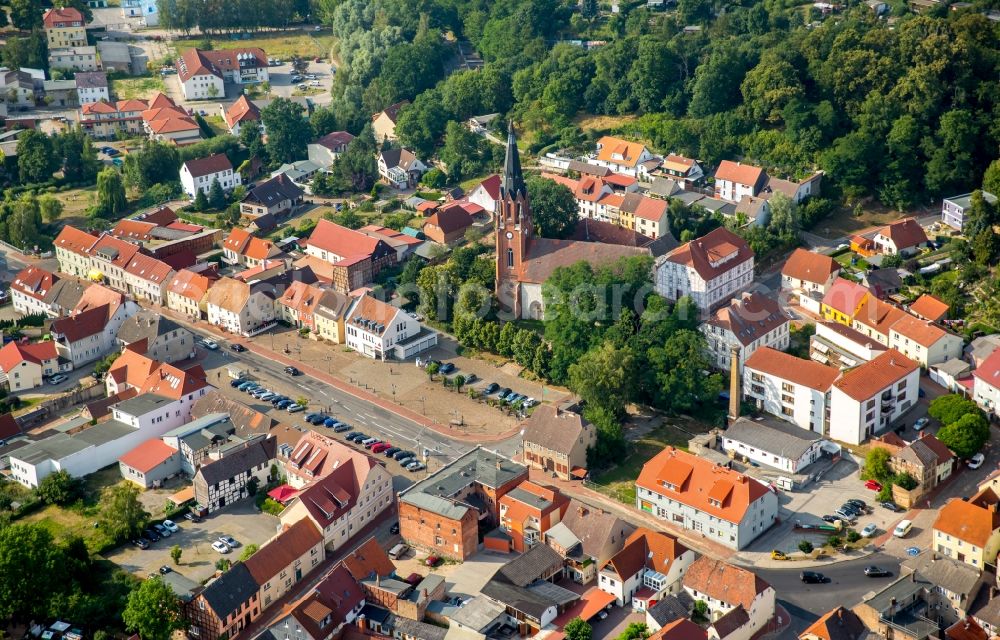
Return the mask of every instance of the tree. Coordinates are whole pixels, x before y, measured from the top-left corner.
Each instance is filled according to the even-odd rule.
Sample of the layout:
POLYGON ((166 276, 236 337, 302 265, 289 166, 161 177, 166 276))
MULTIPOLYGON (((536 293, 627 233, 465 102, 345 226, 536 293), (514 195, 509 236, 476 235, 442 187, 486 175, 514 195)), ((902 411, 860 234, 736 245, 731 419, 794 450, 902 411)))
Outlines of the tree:
POLYGON ((196 193, 192 207, 196 210, 194 211, 206 211, 209 207, 209 201, 204 190, 200 188, 196 188, 196 193))
POLYGON ((982 189, 996 196, 1000 197, 1000 160, 993 160, 985 171, 982 184, 982 189))
POLYGON ((71 183, 89 183, 94 179, 99 169, 99 163, 90 136, 77 127, 70 131, 58 135, 53 138, 53 147, 58 156, 65 180, 71 183))
POLYGON ((569 621, 564 627, 564 634, 567 640, 591 640, 592 636, 592 628, 590 624, 578 617, 569 621))
POLYGON ((377 179, 378 173, 376 158, 376 146, 373 132, 370 124, 366 124, 361 133, 351 141, 333 168, 333 173, 339 191, 363 192, 370 190, 377 179))
POLYGON ((115 169, 110 167, 101 171, 97 177, 97 203, 96 210, 98 216, 113 219, 123 215, 127 208, 127 200, 122 175, 115 169))
POLYGON ((947 425, 938 431, 937 438, 950 449, 960 458, 967 458, 971 457, 980 451, 989 438, 989 424, 984 416, 980 413, 968 413, 955 422, 947 425))
POLYGON ((577 203, 574 195, 567 187, 554 181, 539 177, 530 177, 527 181, 527 186, 536 232, 543 237, 556 239, 569 237, 573 232, 579 219, 577 203))
POLYGON ((703 600, 696 600, 692 608, 692 621, 699 623, 708 621, 709 609, 707 603, 703 600))
POLYGON ((228 571, 231 566, 231 561, 227 558, 220 558, 216 561, 215 566, 218 571, 224 572, 228 571))
POLYGON ((128 185, 140 191, 145 191, 156 185, 177 181, 177 177, 180 164, 179 154, 176 146, 157 141, 145 140, 140 151, 131 153, 126 156, 124 162, 124 171, 128 185))
POLYGON ((80 490, 80 481, 72 476, 64 469, 46 476, 39 484, 35 494, 46 504, 65 505, 76 499, 80 490))
POLYGON ((109 539, 116 542, 132 538, 138 535, 144 529, 148 522, 150 514, 145 511, 139 499, 141 491, 133 482, 124 481, 104 490, 100 500, 98 521, 102 529, 109 539))
POLYGON ((0 618, 17 621, 27 621, 33 618, 43 618, 47 616, 49 599, 64 591, 68 579, 67 570, 68 566, 60 549, 55 543, 50 532, 41 525, 16 523, 0 529, 0 618), (30 588, 26 588, 25 582, 28 576, 31 582, 30 588))
POLYGON ((873 447, 867 453, 862 477, 865 479, 872 479, 884 484, 889 481, 894 473, 888 464, 892 456, 889 451, 882 447, 873 447))
POLYGON ((266 147, 270 160, 275 163, 288 163, 302 158, 312 135, 309 123, 303 116, 304 108, 300 105, 286 98, 277 97, 261 111, 261 117, 263 126, 267 133, 266 147))
MULTIPOLYGON (((625 417, 626 403, 630 401, 635 385, 634 355, 628 348, 619 349, 609 342, 604 342, 598 347, 589 351, 574 364, 569 367, 569 386, 590 406, 602 408, 619 420, 625 417)), ((513 326, 511 322, 506 326, 513 326)))
POLYGON ((937 420, 943 425, 947 425, 956 422, 967 414, 981 412, 975 402, 959 394, 947 394, 938 397, 931 401, 928 408, 928 414, 937 420))
POLYGON ((37 3, 33 0, 11 0, 9 4, 10 20, 14 27, 22 31, 30 31, 42 26, 42 12, 37 3))
POLYGON ((218 179, 213 179, 208 196, 208 203, 212 210, 223 210, 226 206, 226 195, 218 179))
POLYGON ((648 628, 645 623, 633 622, 628 624, 624 631, 615 640, 643 640, 649 637, 650 633, 648 628))
POLYGON ((50 194, 44 194, 38 198, 38 202, 41 212, 43 218, 46 222, 51 223, 55 222, 59 218, 63 211, 64 207, 62 202, 50 194))
POLYGON ((259 550, 259 545, 253 543, 246 546, 241 554, 240 561, 244 563, 248 559, 255 553, 259 550))
POLYGON ((810 541, 806 540, 802 540, 798 545, 799 550, 806 554, 811 554, 814 548, 813 545, 810 541))
POLYGON ((169 640, 175 631, 186 628, 182 612, 180 602, 171 588, 158 575, 145 580, 129 595, 122 619, 128 629, 137 633, 145 640, 169 640))
MULTIPOLYGON (((0 54, 0 58, 5 66, 19 69, 24 67, 35 68, 45 68, 48 56, 48 50, 46 38, 41 29, 35 27, 27 37, 9 36, 0 54)), ((15 98, 9 96, 8 101, 13 102, 15 98)))
POLYGON ((432 361, 426 365, 425 370, 431 381, 433 381, 436 374, 439 372, 440 366, 437 362, 432 361))
POLYGON ((176 544, 171 547, 170 551, 170 555, 175 565, 179 565, 182 556, 183 550, 179 545, 176 544))
POLYGON ((50 180, 53 174, 58 168, 58 159, 54 153, 52 139, 41 131, 30 129, 19 137, 17 145, 17 164, 20 177, 23 182, 44 182, 50 180))
POLYGON ((238 138, 241 145, 248 149, 250 157, 256 157, 267 163, 267 151, 263 136, 263 131, 260 124, 257 120, 251 120, 241 124, 238 138))

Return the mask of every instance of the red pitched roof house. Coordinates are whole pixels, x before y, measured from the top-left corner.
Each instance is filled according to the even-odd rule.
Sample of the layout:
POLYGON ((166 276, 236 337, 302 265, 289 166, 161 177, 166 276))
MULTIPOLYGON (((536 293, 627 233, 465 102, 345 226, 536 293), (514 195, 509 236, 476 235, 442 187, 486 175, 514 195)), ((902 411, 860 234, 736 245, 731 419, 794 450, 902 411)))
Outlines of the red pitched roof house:
POLYGON ((722 160, 715 174, 715 197, 732 202, 739 202, 744 195, 756 197, 764 185, 767 177, 763 169, 755 166, 727 160, 722 160))
POLYGON ((761 482, 703 458, 668 446, 645 464, 636 482, 637 492, 637 506, 642 510, 668 522, 679 524, 672 516, 682 517, 684 528, 707 532, 715 542, 734 549, 741 549, 758 537, 774 523, 778 510, 777 497, 761 482))
POLYGON ((628 537, 622 549, 601 568, 598 577, 598 586, 601 590, 614 595, 618 606, 632 605, 633 609, 646 611, 665 595, 679 591, 682 576, 695 559, 695 553, 683 545, 673 536, 640 527, 628 537))
POLYGON ((927 243, 928 239, 924 230, 914 218, 905 218, 880 229, 873 238, 874 244, 879 252, 889 255, 901 254, 906 255, 912 255, 922 246, 927 243))
POLYGON ((715 629, 715 634, 722 640, 738 628, 740 632, 738 637, 749 638, 769 624, 775 613, 775 590, 771 585, 750 571, 703 555, 690 566, 683 580, 683 588, 694 601, 704 601, 708 604, 710 621, 715 629), (723 627, 728 632, 722 634, 723 627))
POLYGON ((43 15, 43 25, 46 29, 76 27, 80 27, 85 26, 85 17, 79 10, 73 7, 47 9, 43 15))
POLYGON ((59 280, 58 276, 37 267, 30 266, 18 272, 11 283, 10 288, 13 305, 15 310, 23 314, 31 314, 48 313, 49 305, 45 302, 45 298, 59 280))
POLYGON ((227 156, 221 153, 184 162, 180 170, 180 181, 185 192, 193 201, 198 190, 208 195, 213 183, 217 181, 226 193, 242 183, 241 175, 234 170, 227 156))
POLYGON ((20 345, 15 341, 7 343, 0 351, 0 384, 6 387, 12 393, 30 390, 43 385, 45 377, 52 376, 70 367, 60 367, 55 343, 51 341, 20 345))
POLYGON ((690 296, 699 310, 707 312, 729 302, 733 294, 750 284, 753 278, 754 254, 745 240, 721 226, 699 238, 679 246, 656 261, 656 291, 671 301, 686 296, 690 296))
POLYGON ((347 228, 322 218, 307 241, 302 242, 305 253, 333 264, 364 258, 371 261, 372 277, 384 268, 395 264, 397 252, 384 241, 347 228))
POLYGON ((280 259, 284 254, 274 243, 269 240, 258 238, 246 230, 235 226, 223 242, 224 260, 230 264, 251 267, 257 266, 266 260, 280 259))
POLYGON ((438 210, 425 220, 422 230, 428 239, 442 245, 450 245, 463 239, 465 232, 473 223, 472 217, 461 205, 449 205, 438 210))
POLYGON ((909 310, 912 314, 930 322, 938 322, 947 318, 949 308, 948 304, 932 295, 924 293, 917 300, 910 305, 909 310))
POLYGON ((137 484, 145 489, 159 486, 166 478, 181 473, 180 454, 177 449, 171 447, 158 438, 152 438, 134 448, 119 458, 119 469, 123 478, 137 484))
POLYGON ((328 168, 333 165, 346 150, 350 142, 354 139, 353 135, 345 131, 335 131, 319 138, 308 145, 308 160, 323 168, 328 168))
POLYGON ((492 216, 495 212, 500 199, 501 179, 499 175, 494 174, 485 179, 467 194, 468 200, 479 205, 492 216))
POLYGON ((227 109, 223 108, 223 117, 231 134, 237 136, 239 135, 240 128, 243 124, 253 121, 260 123, 262 127, 260 109, 243 94, 227 109))
POLYGON ((840 265, 834 260, 828 256, 798 247, 786 261, 781 272, 782 278, 781 285, 783 289, 810 292, 826 293, 840 272, 840 265))
POLYGON ((872 360, 844 373, 831 389, 830 435, 832 439, 853 444, 859 444, 867 439, 888 429, 893 424, 917 402, 920 367, 918 362, 911 360, 895 349, 890 349, 872 360))

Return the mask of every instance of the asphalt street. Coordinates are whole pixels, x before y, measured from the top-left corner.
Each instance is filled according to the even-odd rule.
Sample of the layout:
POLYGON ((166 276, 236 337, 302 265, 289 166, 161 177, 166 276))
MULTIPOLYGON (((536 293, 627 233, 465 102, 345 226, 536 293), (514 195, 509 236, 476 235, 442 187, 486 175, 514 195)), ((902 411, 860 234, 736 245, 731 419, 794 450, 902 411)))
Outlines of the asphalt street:
POLYGON ((753 569, 759 576, 771 584, 779 595, 778 600, 792 617, 791 632, 797 635, 822 615, 837 606, 851 607, 859 603, 864 594, 883 587, 899 576, 900 559, 883 553, 876 553, 866 557, 836 563, 829 566, 810 568, 825 575, 830 581, 823 584, 804 584, 800 578, 800 570, 791 563, 788 568, 765 568, 753 569), (864 575, 864 567, 874 565, 890 570, 893 577, 879 578, 870 578, 864 575))

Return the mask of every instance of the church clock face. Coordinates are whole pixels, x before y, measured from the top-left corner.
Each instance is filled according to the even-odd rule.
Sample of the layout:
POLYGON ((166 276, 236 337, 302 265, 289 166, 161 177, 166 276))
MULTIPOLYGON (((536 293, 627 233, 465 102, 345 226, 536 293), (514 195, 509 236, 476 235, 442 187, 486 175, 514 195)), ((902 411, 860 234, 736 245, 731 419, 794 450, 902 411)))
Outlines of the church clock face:
POLYGON ((506 231, 506 238, 508 239, 512 239, 513 237, 513 236, 512 232, 508 231, 507 233, 506 231))

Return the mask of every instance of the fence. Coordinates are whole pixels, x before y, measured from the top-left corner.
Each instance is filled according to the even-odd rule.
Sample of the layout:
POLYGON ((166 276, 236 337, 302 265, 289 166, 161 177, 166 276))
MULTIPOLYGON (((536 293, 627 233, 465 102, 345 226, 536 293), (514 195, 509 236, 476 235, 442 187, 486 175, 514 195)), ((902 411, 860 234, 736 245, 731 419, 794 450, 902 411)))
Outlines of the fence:
POLYGON ((44 400, 37 405, 29 412, 19 417, 18 422, 23 429, 30 429, 71 407, 91 401, 105 396, 105 386, 97 382, 87 387, 76 388, 62 395, 44 400))

